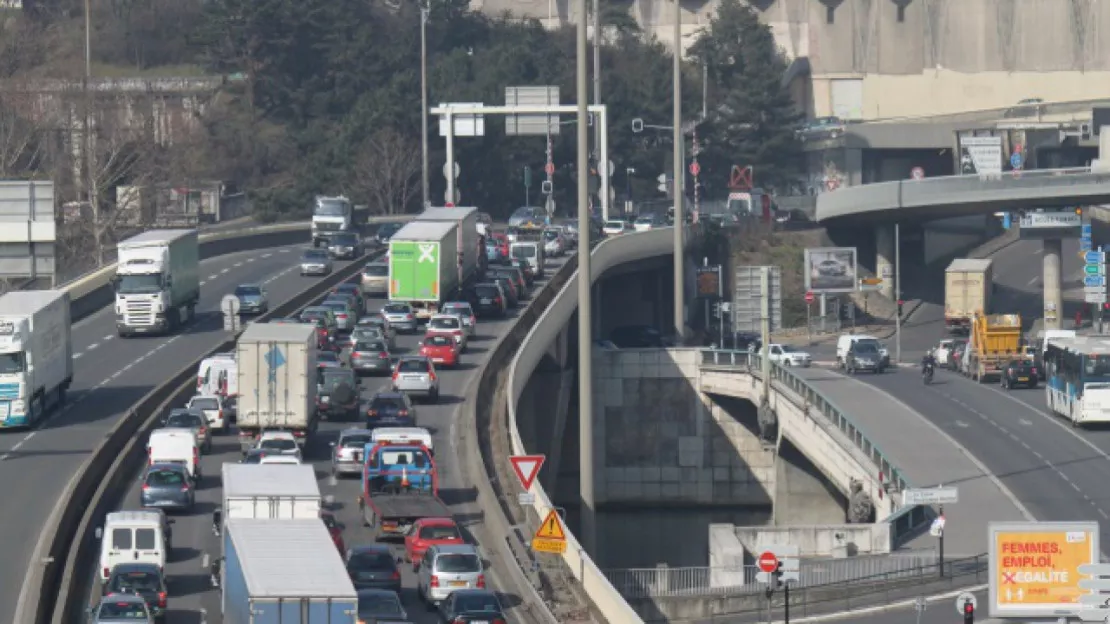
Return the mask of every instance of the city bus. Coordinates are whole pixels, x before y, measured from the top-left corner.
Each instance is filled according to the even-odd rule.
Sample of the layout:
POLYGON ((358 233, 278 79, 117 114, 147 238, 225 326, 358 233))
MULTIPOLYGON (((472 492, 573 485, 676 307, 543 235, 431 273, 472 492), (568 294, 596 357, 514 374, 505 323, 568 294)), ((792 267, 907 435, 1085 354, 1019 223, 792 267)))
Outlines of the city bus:
POLYGON ((1091 423, 1110 422, 1110 337, 1060 337, 1048 339, 1043 356, 1046 380, 1046 396, 1048 408, 1054 413, 1069 419, 1074 426, 1082 426, 1091 423))

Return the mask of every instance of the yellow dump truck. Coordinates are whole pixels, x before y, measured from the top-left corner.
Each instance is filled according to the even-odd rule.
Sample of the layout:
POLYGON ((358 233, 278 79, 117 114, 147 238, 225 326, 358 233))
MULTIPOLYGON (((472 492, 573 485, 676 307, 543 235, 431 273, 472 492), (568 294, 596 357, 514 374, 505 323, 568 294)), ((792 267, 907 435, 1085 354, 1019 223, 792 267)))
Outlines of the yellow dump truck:
POLYGON ((970 340, 959 367, 964 375, 981 382, 988 378, 997 378, 1011 360, 1025 358, 1022 342, 1022 323, 1020 314, 989 314, 975 316, 971 322, 970 340))

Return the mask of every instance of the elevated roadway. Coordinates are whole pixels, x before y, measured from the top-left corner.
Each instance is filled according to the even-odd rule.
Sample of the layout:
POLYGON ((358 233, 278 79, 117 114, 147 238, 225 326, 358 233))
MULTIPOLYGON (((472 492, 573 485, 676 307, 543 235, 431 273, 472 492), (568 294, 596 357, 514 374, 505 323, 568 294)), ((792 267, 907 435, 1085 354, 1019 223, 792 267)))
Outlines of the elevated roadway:
POLYGON ((1023 171, 1018 176, 1009 171, 995 178, 982 178, 977 175, 962 175, 878 183, 847 187, 818 195, 816 205, 816 221, 841 226, 856 223, 892 223, 898 221, 927 221, 968 215, 1051 207, 1085 206, 1110 202, 1110 171, 1093 171, 1089 168, 1023 171))
MULTIPOLYGON (((174 515, 174 552, 167 567, 170 589, 168 624, 190 624, 221 622, 220 593, 209 584, 208 563, 221 555, 220 539, 212 533, 211 512, 221 504, 222 492, 220 477, 222 463, 237 462, 241 459, 237 438, 232 435, 215 437, 212 452, 202 458, 203 475, 195 509, 187 514, 174 515)), ((458 422, 464 394, 474 382, 495 341, 515 324, 520 311, 527 302, 523 302, 521 308, 502 320, 480 320, 477 332, 458 368, 440 370, 441 394, 437 404, 416 403, 417 424, 432 431, 440 475, 441 496, 465 531, 481 521, 484 511, 478 506, 475 485, 467 482, 460 467, 458 422)), ((356 478, 335 478, 331 476, 330 445, 344 428, 365 426, 360 422, 324 422, 305 450, 305 455, 315 468, 323 495, 335 499, 330 509, 344 526, 343 537, 348 548, 373 542, 371 531, 363 526, 357 504, 361 481, 356 478)), ((421 624, 440 621, 415 597, 416 580, 410 566, 404 565, 402 598, 411 621, 421 624)), ((389 389, 389 377, 365 377, 362 382, 362 399, 367 402, 376 392, 389 389)), ((530 621, 518 595, 502 594, 514 622, 530 621)), ((419 335, 398 335, 394 356, 415 352, 418 348, 419 335)), ((136 483, 119 502, 118 509, 139 509, 139 477, 136 473, 136 483)), ((499 570, 489 571, 492 586, 504 589, 499 570)), ((368 309, 377 311, 385 300, 370 299, 368 309)), ((548 261, 548 276, 555 272, 559 263, 548 261)), ((539 281, 532 292, 538 291, 544 282, 539 281)), ((96 570, 88 570, 91 581, 96 570)), ((90 603, 97 598, 94 594, 89 596, 90 603)))

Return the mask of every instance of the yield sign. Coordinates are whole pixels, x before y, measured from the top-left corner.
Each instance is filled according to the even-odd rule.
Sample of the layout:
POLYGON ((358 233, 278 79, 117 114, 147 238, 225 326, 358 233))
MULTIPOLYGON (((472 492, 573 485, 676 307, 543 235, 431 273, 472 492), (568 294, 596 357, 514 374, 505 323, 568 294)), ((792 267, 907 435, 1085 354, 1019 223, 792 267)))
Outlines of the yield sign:
POLYGON ((525 491, 529 490, 534 482, 545 460, 545 455, 527 455, 523 456, 510 456, 512 467, 525 491))

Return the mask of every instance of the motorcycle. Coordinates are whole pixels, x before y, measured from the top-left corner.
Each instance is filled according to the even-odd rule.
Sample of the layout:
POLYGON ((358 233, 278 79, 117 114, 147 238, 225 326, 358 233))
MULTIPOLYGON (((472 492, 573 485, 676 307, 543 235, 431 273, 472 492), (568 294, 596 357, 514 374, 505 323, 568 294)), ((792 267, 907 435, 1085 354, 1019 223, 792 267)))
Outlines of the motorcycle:
POLYGON ((934 375, 934 366, 931 364, 925 364, 922 374, 923 376, 923 384, 928 385, 932 382, 934 375))

